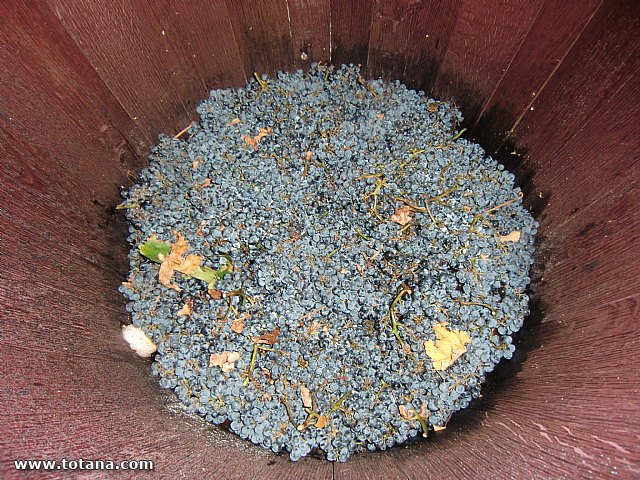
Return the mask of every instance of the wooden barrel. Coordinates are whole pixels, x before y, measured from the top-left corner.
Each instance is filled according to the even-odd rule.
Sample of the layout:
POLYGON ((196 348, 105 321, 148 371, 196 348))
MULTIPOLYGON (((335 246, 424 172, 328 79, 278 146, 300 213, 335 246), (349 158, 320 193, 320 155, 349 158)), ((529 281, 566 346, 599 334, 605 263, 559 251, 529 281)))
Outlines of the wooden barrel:
MULTIPOLYGON (((11 0, 0 3, 0 297, 2 324, 0 335, 0 478, 37 478, 16 470, 15 459, 153 460, 153 478, 322 478, 352 479, 639 477, 640 383, 640 265, 639 57, 640 3, 633 1, 453 0, 407 1, 334 0, 188 1, 11 0), (243 85, 253 72, 306 69, 312 61, 361 64, 367 78, 397 79, 438 99, 451 99, 463 110, 468 135, 514 171, 541 226, 532 287, 532 313, 522 333, 519 360, 500 367, 481 399, 451 422, 447 430, 424 441, 378 453, 356 455, 347 462, 334 464, 313 457, 293 463, 182 414, 151 378, 148 361, 136 357, 121 338, 120 327, 128 319, 117 287, 127 274, 126 225, 115 209, 120 187, 131 185, 159 133, 177 133, 195 119, 195 106, 213 88, 243 85)), ((76 470, 83 479, 91 472, 76 470)))

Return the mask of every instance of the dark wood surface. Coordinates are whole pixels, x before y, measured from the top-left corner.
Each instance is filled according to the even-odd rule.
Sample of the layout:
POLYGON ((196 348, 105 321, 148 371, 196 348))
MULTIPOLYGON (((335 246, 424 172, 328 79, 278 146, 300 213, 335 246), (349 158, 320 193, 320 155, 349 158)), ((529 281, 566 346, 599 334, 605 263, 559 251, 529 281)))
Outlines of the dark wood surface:
MULTIPOLYGON (((134 478, 284 478, 299 479, 546 478, 639 478, 640 392, 640 253, 640 79, 640 4, 628 1, 426 1, 323 0, 103 2, 92 0, 20 1, 0 2, 0 296, 2 325, 0 347, 0 478, 34 478, 13 470, 13 458, 99 458, 156 460, 155 474, 136 474, 134 478), (120 336, 120 325, 128 321, 117 287, 127 274, 125 227, 122 216, 114 212, 120 186, 130 185, 159 133, 175 134, 196 118, 195 105, 213 88, 241 85, 256 72, 304 69, 313 61, 362 64, 366 76, 397 79, 462 107, 469 133, 517 174, 527 204, 541 222, 536 265, 532 273, 532 315, 521 335, 520 360, 499 368, 481 401, 452 421, 444 433, 392 451, 358 455, 343 465, 310 458, 294 464, 180 412, 149 374, 149 363, 134 356, 120 336)), ((38 478, 70 478, 67 474, 38 474, 38 478)), ((101 471, 80 478, 105 478, 101 471)))

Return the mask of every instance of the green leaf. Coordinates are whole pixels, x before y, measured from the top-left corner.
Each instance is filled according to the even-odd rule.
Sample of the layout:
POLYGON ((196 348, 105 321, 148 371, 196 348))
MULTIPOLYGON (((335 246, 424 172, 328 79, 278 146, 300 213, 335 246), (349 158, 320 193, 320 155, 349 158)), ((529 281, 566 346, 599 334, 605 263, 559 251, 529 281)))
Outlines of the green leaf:
POLYGON ((171 249, 171 244, 167 242, 160 241, 155 239, 149 239, 139 247, 141 254, 145 257, 154 262, 158 263, 162 263, 160 256, 166 257, 169 253, 171 249))

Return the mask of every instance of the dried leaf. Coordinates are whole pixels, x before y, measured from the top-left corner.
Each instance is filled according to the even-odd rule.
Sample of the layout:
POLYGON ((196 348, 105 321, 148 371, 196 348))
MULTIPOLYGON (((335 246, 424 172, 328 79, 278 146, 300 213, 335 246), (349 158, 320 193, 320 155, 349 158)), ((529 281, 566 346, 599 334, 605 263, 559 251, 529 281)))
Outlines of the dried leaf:
POLYGON ((515 230, 504 236, 498 235, 499 240, 504 243, 511 242, 517 242, 520 240, 521 236, 521 232, 517 230, 515 230))
POLYGON ((432 360, 434 369, 440 371, 447 369, 453 362, 466 352, 466 344, 470 342, 470 336, 466 332, 459 330, 455 330, 451 331, 446 328, 447 322, 438 323, 433 327, 437 341, 428 340, 424 342, 424 346, 426 353, 432 360))
POLYGON ((236 352, 228 352, 228 354, 227 361, 233 363, 241 358, 241 357, 240 353, 236 352))
POLYGON ((194 170, 198 168, 200 161, 197 159, 195 159, 192 164, 192 167, 194 170))
POLYGON ((435 432, 441 431, 446 429, 446 426, 443 426, 433 425, 433 428, 435 432))
POLYGON ((430 103, 427 108, 429 112, 431 112, 433 113, 438 111, 439 107, 437 103, 430 103))
POLYGON ((210 178, 206 178, 201 184, 197 186, 198 189, 205 188, 211 185, 211 180, 210 178))
POLYGON ((308 161, 310 161, 313 155, 313 153, 312 151, 309 151, 305 152, 305 159, 308 161))
POLYGON ((224 351, 221 353, 216 353, 211 355, 210 360, 209 367, 219 366, 223 372, 229 372, 235 368, 235 362, 241 358, 241 355, 237 352, 224 351))
POLYGON ((384 118, 384 114, 380 113, 376 115, 377 120, 378 119, 382 119, 384 118))
POLYGON ((190 316, 193 311, 194 299, 189 299, 191 300, 187 301, 177 313, 177 316, 190 316))
POLYGON ((234 118, 226 125, 228 126, 232 126, 241 123, 241 120, 238 118, 234 118))
POLYGON ((325 428, 327 421, 327 417, 324 415, 320 415, 317 419, 315 425, 315 427, 321 429, 325 428))
POLYGON ((310 325, 309 328, 309 335, 313 335, 317 333, 320 325, 319 321, 313 320, 310 325))
POLYGON ((245 326, 245 323, 243 319, 238 319, 233 322, 231 329, 232 331, 238 334, 241 334, 245 326))
POLYGON ((410 420, 414 417, 413 416, 406 407, 405 405, 399 405, 398 408, 400 414, 402 418, 404 418, 406 420, 410 420))
POLYGON ((254 148, 254 150, 259 150, 257 145, 260 141, 260 140, 266 136, 272 131, 271 127, 265 129, 263 128, 259 128, 259 134, 253 137, 250 137, 246 135, 242 136, 242 139, 250 146, 254 148))
POLYGON ((159 270, 159 279, 160 283, 168 288, 174 289, 175 291, 180 292, 181 288, 176 285, 172 284, 171 281, 173 276, 174 270, 169 261, 163 260, 159 270))
POLYGON ((302 402, 305 408, 313 408, 313 405, 310 391, 307 387, 303 386, 300 387, 301 393, 302 402))
POLYGON ((280 332, 280 328, 276 328, 274 331, 270 332, 264 334, 259 337, 252 337, 253 342, 259 344, 264 344, 273 345, 277 342, 277 338, 280 332))
POLYGON ((402 226, 406 226, 412 220, 411 215, 411 208, 407 205, 395 210, 394 214, 390 218, 391 221, 398 224, 402 226))
POLYGON ((200 224, 198 229, 197 229, 196 233, 198 236, 202 237, 204 236, 203 229, 206 225, 206 221, 204 220, 202 220, 200 224))
POLYGON ((208 293, 213 299, 218 300, 222 299, 223 297, 223 292, 219 290, 214 289, 210 289, 209 288, 208 293))

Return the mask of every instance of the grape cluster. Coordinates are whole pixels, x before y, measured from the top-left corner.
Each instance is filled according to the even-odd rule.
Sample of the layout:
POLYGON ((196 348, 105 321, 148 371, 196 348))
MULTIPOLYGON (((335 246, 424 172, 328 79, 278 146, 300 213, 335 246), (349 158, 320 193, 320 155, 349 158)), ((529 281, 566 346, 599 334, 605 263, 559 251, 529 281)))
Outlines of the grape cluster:
POLYGON ((258 77, 242 89, 215 90, 199 107, 200 121, 191 127, 185 139, 162 137, 137 185, 123 194, 130 224, 130 276, 120 289, 127 298, 132 321, 158 345, 152 368, 162 387, 172 389, 189 410, 275 452, 286 450, 294 461, 314 451, 323 451, 327 459, 343 461, 356 451, 385 449, 445 425, 454 412, 464 408, 479 395, 482 382, 502 358, 510 359, 515 349, 511 335, 519 330, 528 311, 527 289, 537 224, 523 206, 513 175, 484 153, 481 147, 455 135, 462 115, 448 103, 431 100, 397 82, 365 81, 356 66, 330 67, 314 65, 309 72, 279 73, 276 78, 258 77), (158 281, 159 266, 141 255, 138 247, 154 234, 161 240, 175 243, 177 232, 187 240, 190 251, 213 269, 232 263, 233 269, 213 286, 177 272, 172 279, 179 289, 167 288, 158 281), (435 338, 433 327, 439 323, 470 336, 465 352, 445 369, 436 370, 424 343, 435 338), (226 365, 212 362, 212 356, 236 351, 238 358, 226 365), (187 303, 190 312, 178 314, 187 303))

